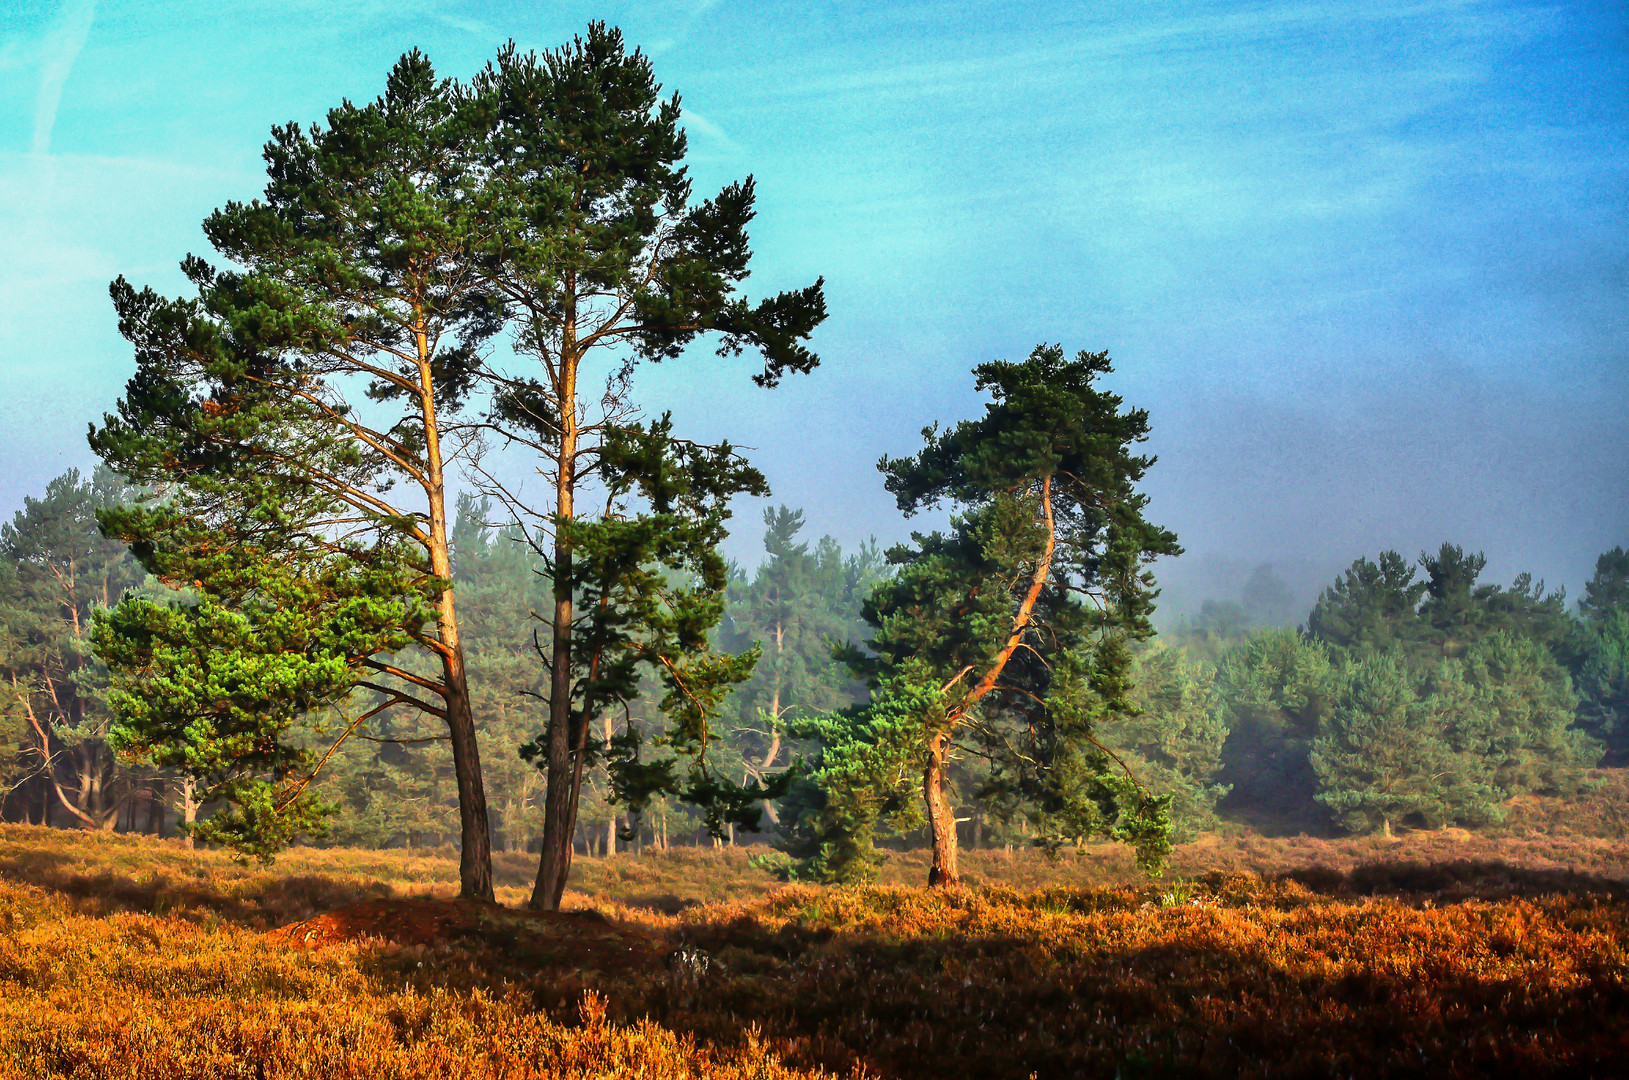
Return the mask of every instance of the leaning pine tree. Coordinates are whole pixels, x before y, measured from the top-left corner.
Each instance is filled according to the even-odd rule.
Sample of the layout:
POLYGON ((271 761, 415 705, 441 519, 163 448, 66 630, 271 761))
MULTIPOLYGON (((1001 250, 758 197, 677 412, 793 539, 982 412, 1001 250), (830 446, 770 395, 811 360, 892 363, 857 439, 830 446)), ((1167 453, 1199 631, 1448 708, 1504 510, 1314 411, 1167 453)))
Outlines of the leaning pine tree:
POLYGON ((881 460, 887 487, 907 515, 948 502, 959 508, 948 533, 918 534, 888 554, 898 573, 878 586, 863 612, 874 636, 850 660, 872 685, 872 703, 845 717, 822 717, 800 728, 824 743, 787 825, 805 872, 832 880, 863 876, 870 858, 869 831, 876 814, 904 809, 907 785, 916 784, 932 839, 931 885, 955 885, 960 875, 950 766, 957 755, 976 754, 990 761, 990 778, 981 794, 1009 813, 1023 807, 1049 846, 1085 835, 1108 834, 1134 844, 1144 868, 1157 869, 1169 847, 1168 797, 1149 794, 1093 737, 1104 717, 1129 712, 1130 641, 1148 637, 1155 590, 1147 566, 1156 556, 1180 553, 1175 536, 1143 519, 1146 498, 1133 489, 1153 460, 1130 452, 1149 429, 1144 410, 1121 411, 1121 399, 1095 385, 1111 368, 1106 354, 1081 353, 1069 361, 1058 346, 1040 346, 1022 363, 994 362, 976 367, 977 387, 992 397, 983 416, 946 430, 926 429, 926 447, 914 457, 881 460))
POLYGON ((307 787, 334 745, 383 709, 415 708, 444 722, 457 778, 461 825, 461 890, 466 897, 492 898, 487 814, 449 563, 446 427, 475 385, 477 350, 500 327, 502 308, 473 254, 482 232, 474 209, 472 164, 491 126, 479 100, 435 73, 416 51, 401 58, 377 102, 333 108, 325 125, 278 127, 264 150, 270 179, 263 200, 229 204, 205 221, 206 236, 235 269, 220 270, 194 257, 183 264, 198 297, 171 301, 118 280, 112 290, 122 333, 135 345, 137 369, 117 410, 90 439, 103 460, 155 494, 145 506, 105 514, 103 528, 127 541, 150 572, 185 594, 168 599, 131 597, 100 624, 97 645, 117 676, 118 736, 125 748, 186 769, 200 781, 202 798, 228 800, 235 809, 209 821, 213 836, 265 856, 300 832, 320 827, 321 809, 307 787), (371 695, 349 723, 325 734, 319 719, 361 689, 371 695))
POLYGON ((704 804, 715 830, 728 818, 750 825, 765 792, 729 785, 706 766, 710 721, 728 688, 750 675, 753 654, 733 658, 709 649, 709 633, 722 616, 727 567, 717 553, 732 495, 768 493, 762 477, 725 445, 699 445, 675 437, 667 416, 642 420, 631 396, 631 376, 638 361, 676 361, 699 335, 715 334, 721 356, 752 349, 765 359, 757 384, 772 387, 786 372, 808 372, 819 362, 804 343, 826 314, 821 282, 749 305, 737 290, 748 272, 753 187, 750 178, 692 205, 678 97, 662 100, 649 63, 638 51, 626 53, 619 33, 597 22, 570 45, 539 56, 507 49, 475 82, 496 117, 488 148, 482 212, 496 225, 485 246, 489 279, 515 321, 516 352, 528 365, 499 378, 490 427, 495 442, 535 452, 549 494, 537 500, 490 476, 487 486, 529 528, 554 594, 539 648, 549 668, 547 725, 526 751, 546 773, 544 836, 532 907, 557 908, 569 873, 583 776, 603 741, 594 737, 606 715, 624 714, 644 671, 661 682, 669 728, 664 741, 694 763, 682 778, 672 764, 640 760, 638 731, 631 731, 613 748, 617 791, 636 810, 657 791, 669 790, 704 804))

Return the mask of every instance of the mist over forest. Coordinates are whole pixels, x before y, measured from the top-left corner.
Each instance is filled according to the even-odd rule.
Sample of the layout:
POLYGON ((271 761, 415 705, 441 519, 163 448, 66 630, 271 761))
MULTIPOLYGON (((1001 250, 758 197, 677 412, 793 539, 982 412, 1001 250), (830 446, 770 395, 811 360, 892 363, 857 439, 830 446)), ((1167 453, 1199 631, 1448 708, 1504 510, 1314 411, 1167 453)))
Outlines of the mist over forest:
MULTIPOLYGON (((1431 552, 1363 555, 1324 584, 1310 605, 1269 562, 1164 625, 1134 651, 1132 713, 1100 725, 1097 735, 1151 791, 1173 797, 1172 822, 1179 842, 1217 828, 1338 836, 1457 826, 1510 835, 1534 829, 1621 839, 1629 827, 1620 772, 1629 757, 1629 559, 1621 546, 1604 553, 1575 601, 1524 574, 1508 585, 1489 578, 1485 556, 1446 542, 1431 552)), ((145 573, 121 543, 101 537, 95 511, 127 500, 131 489, 105 469, 90 477, 66 473, 0 530, 0 621, 7 647, 0 674, 23 693, 11 699, 5 820, 165 834, 208 817, 189 775, 116 756, 106 670, 85 645, 95 608, 140 585, 145 573)), ((863 705, 868 690, 837 652, 869 640, 864 603, 895 572, 879 544, 846 549, 832 537, 811 536, 801 512, 781 505, 763 513, 756 564, 730 564, 725 606, 713 640, 722 652, 760 651, 753 672, 718 705, 712 767, 743 781, 760 781, 820 759, 817 716, 863 705)), ((453 579, 461 600, 496 846, 525 852, 542 826, 543 775, 514 750, 538 736, 544 669, 536 635, 549 598, 544 564, 489 498, 461 497, 452 531, 453 579)), ((343 742, 314 789, 334 810, 321 841, 375 847, 439 847, 457 838, 457 792, 432 722, 387 711, 368 738, 343 742)), ((781 820, 798 805, 764 803, 763 833, 727 826, 714 837, 698 809, 668 795, 646 800, 633 815, 602 764, 588 771, 575 843, 587 854, 715 843, 795 847, 781 820)), ((960 834, 971 849, 1029 843, 1036 809, 994 791, 976 754, 954 765, 960 834)), ((647 680, 623 717, 604 715, 601 754, 636 723, 661 740, 660 688, 647 680)), ((924 843, 923 824, 907 810, 879 842, 904 849, 924 843)), ((343 704, 305 740, 317 749, 357 708, 343 704)), ((1242 567, 1222 565, 1218 582, 1242 567)))

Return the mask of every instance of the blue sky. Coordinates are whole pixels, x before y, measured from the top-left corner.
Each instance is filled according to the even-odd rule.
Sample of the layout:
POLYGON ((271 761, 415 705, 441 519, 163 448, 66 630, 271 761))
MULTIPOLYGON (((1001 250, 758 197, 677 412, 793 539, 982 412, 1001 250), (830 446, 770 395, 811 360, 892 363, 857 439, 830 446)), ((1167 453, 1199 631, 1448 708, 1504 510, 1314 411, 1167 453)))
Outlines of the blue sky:
MULTIPOLYGON (((970 366, 1051 340, 1115 357, 1114 389, 1152 414, 1151 516, 1176 529, 1190 554, 1160 569, 1171 611, 1233 595, 1255 563, 1270 560, 1307 598, 1357 555, 1455 542, 1486 551, 1496 579, 1529 569, 1576 594, 1601 550, 1629 540, 1629 14, 1623 3, 1010 4, 669 2, 638 5, 309 2, 180 4, 7 0, 0 36, 0 515, 68 466, 90 464, 83 431, 113 404, 134 365, 114 326, 105 286, 117 274, 179 292, 178 259, 206 247, 197 224, 214 207, 264 185, 259 150, 274 122, 315 120, 342 98, 371 99, 399 53, 418 45, 447 76, 469 76, 508 40, 549 49, 603 17, 653 57, 659 80, 683 96, 698 192, 752 172, 759 182, 753 290, 766 293, 826 276, 831 317, 816 339, 824 366, 767 394, 747 384, 747 368, 702 356, 648 371, 640 384, 652 407, 671 407, 685 432, 749 445, 782 501, 807 509, 812 534, 897 539, 907 531, 878 482, 875 459, 915 449, 921 425, 972 413, 970 366)), ((741 507, 734 553, 755 561, 756 508, 741 507)))

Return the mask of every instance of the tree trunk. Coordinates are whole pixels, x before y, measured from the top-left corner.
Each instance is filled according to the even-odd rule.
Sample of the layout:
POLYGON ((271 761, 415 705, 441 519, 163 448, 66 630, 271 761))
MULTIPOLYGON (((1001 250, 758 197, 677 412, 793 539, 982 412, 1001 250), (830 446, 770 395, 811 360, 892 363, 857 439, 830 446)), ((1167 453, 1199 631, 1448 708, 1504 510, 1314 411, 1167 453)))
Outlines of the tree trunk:
MULTIPOLYGON (((781 736, 778 719, 780 712, 780 689, 778 673, 773 692, 770 715, 771 727, 771 742, 759 766, 760 772, 766 776, 778 756, 781 745, 781 736)), ((778 814, 771 800, 762 801, 764 813, 772 825, 779 825, 778 814)), ((777 637, 781 630, 777 625, 777 637)))
POLYGON ((460 895, 463 899, 494 900, 491 867, 491 836, 474 721, 461 649, 457 645, 454 629, 451 655, 444 657, 444 677, 448 690, 446 698, 446 721, 450 738, 458 798, 460 822, 460 895))
MULTIPOLYGON (((606 829, 605 850, 601 853, 608 858, 613 858, 617 853, 616 833, 619 816, 614 809, 610 809, 606 821, 606 829)), ((612 716, 608 711, 603 718, 603 736, 608 746, 614 733, 612 716)))
MULTIPOLYGON (((977 702, 994 689, 1009 660, 1020 645, 1031 623, 1035 606, 1048 579, 1056 548, 1056 525, 1052 502, 1052 476, 1042 478, 1040 509, 1047 532, 1043 550, 1031 574, 1030 584, 1012 620, 1008 636, 991 665, 974 685, 945 713, 945 733, 935 737, 924 773, 923 787, 933 845, 933 858, 929 879, 930 886, 946 886, 959 884, 956 825, 954 810, 945 793, 944 765, 949 737, 977 702)), ((947 694, 971 668, 955 676, 940 689, 947 694)))
MULTIPOLYGON (((582 737, 586 730, 586 721, 581 715, 569 712, 563 723, 556 724, 552 715, 547 746, 547 781, 545 797, 545 821, 539 869, 529 907, 534 910, 558 910, 571 866, 573 849, 570 841, 575 829, 580 792, 581 769, 583 760, 582 737)), ((556 687, 554 692, 569 696, 569 682, 566 687, 556 687)))
POLYGON ((958 851, 954 810, 945 791, 945 778, 946 736, 940 735, 930 745, 929 760, 924 772, 923 787, 932 844, 932 860, 929 876, 929 887, 945 887, 959 884, 958 851))
POLYGON ((117 822, 117 805, 112 815, 97 816, 83 809, 88 797, 88 781, 84 772, 79 770, 80 789, 76 793, 76 800, 70 800, 56 779, 52 770, 53 766, 48 762, 44 775, 61 806, 65 809, 85 827, 103 831, 110 831, 117 822))
POLYGON ((180 815, 183 828, 183 843, 185 848, 192 849, 195 843, 190 829, 197 821, 198 804, 196 800, 196 779, 189 775, 182 779, 180 793, 180 815))
MULTIPOLYGON (((571 864, 572 852, 569 840, 575 823, 577 786, 571 748, 579 741, 573 720, 586 724, 587 716, 573 715, 571 696, 572 685, 573 560, 569 541, 557 524, 554 548, 554 600, 550 666, 549 720, 546 732, 546 771, 545 816, 538 873, 529 905, 532 910, 558 910, 571 864)), ((575 386, 576 370, 574 310, 567 310, 560 359, 560 385, 555 387, 560 433, 556 480, 556 520, 562 522, 573 519, 577 441, 575 386)))
POLYGON ((110 800, 103 783, 104 777, 94 746, 82 743, 75 751, 77 788, 75 799, 77 805, 76 814, 89 826, 99 831, 117 832, 124 806, 123 800, 110 800))
MULTIPOLYGON (((444 716, 448 728, 458 795, 460 823, 460 897, 492 902, 494 896, 491 873, 491 835, 472 708, 452 589, 447 587, 439 596, 436 617, 437 649, 443 668, 444 716)), ((427 332, 421 319, 415 330, 421 385, 420 405, 425 427, 425 458, 428 468, 429 554, 432 573, 449 582, 452 577, 444 475, 427 332)))

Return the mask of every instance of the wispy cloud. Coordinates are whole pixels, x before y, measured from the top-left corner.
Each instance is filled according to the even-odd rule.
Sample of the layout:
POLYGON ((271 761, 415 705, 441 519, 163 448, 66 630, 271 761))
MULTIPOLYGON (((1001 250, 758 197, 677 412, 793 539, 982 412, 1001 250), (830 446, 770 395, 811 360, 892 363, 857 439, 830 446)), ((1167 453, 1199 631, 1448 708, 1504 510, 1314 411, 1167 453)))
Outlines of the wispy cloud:
POLYGON ((479 36, 490 36, 495 33, 494 28, 482 21, 461 16, 443 13, 437 13, 432 16, 437 22, 459 31, 479 36))
POLYGON ((685 128, 700 133, 732 150, 739 149, 722 128, 687 106, 682 111, 682 117, 685 128))
POLYGON ((65 84, 76 60, 88 37, 95 13, 95 0, 66 0, 60 15, 44 43, 40 83, 36 98, 31 149, 36 154, 49 154, 51 137, 65 84))

